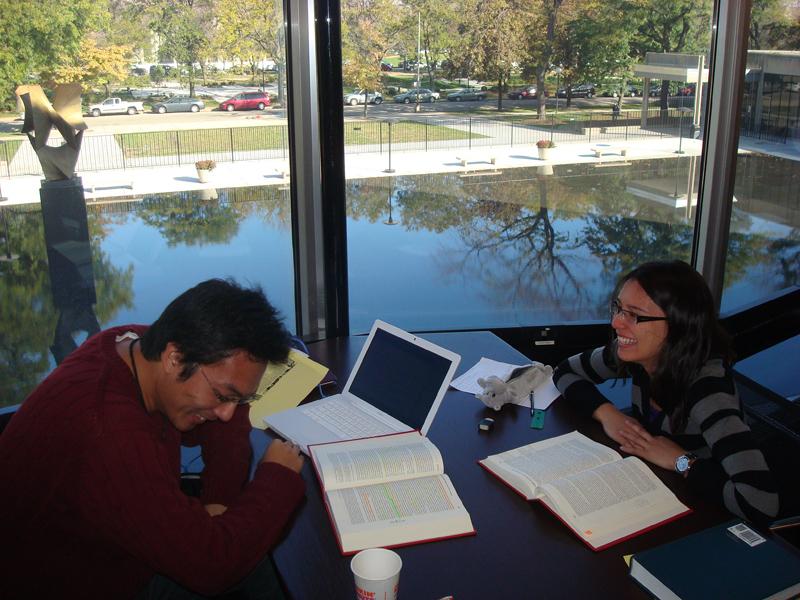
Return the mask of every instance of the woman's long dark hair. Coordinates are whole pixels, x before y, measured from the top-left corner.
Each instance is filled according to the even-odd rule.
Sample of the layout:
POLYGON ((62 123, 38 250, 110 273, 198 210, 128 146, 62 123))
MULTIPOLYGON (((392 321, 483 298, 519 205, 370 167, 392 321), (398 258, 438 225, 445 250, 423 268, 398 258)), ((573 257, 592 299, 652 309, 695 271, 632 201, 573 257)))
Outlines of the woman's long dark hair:
MULTIPOLYGON (((645 263, 632 271, 622 278, 615 293, 615 297, 626 281, 635 280, 647 294, 663 311, 667 318, 668 334, 662 346, 655 371, 651 375, 651 394, 656 403, 669 415, 672 433, 682 430, 685 426, 688 416, 686 409, 688 388, 705 363, 712 357, 719 357, 728 362, 732 362, 733 358, 729 335, 723 330, 718 320, 714 301, 709 288, 702 276, 687 263, 678 260, 645 263)), ((628 370, 625 364, 620 364, 621 369, 626 375, 628 370)))

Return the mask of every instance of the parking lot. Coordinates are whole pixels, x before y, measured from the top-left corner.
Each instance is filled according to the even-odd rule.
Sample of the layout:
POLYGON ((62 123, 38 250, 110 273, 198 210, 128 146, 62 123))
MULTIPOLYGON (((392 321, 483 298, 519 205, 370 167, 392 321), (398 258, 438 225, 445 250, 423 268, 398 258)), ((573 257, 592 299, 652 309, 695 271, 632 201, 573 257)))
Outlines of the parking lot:
MULTIPOLYGON (((242 127, 264 124, 269 125, 285 122, 286 112, 281 106, 273 106, 266 109, 228 112, 219 110, 205 109, 197 113, 178 113, 158 114, 147 112, 131 115, 106 115, 98 117, 85 116, 90 134, 129 133, 147 131, 242 127)), ((367 119, 389 119, 415 115, 432 116, 478 114, 484 117, 491 117, 497 106, 497 97, 491 95, 484 100, 456 102, 447 101, 443 91, 441 99, 433 103, 421 103, 419 114, 414 103, 407 104, 395 103, 392 97, 386 97, 380 105, 367 105, 367 119)), ((503 112, 499 115, 533 113, 537 111, 539 101, 535 99, 514 100, 503 98, 502 104, 503 112)), ((609 111, 615 102, 614 98, 597 97, 590 99, 573 99, 569 110, 594 109, 607 107, 609 111)), ((23 121, 12 117, 0 122, 0 133, 18 133, 23 121)), ((364 105, 351 106, 345 104, 343 111, 345 119, 361 119, 364 115, 364 105)), ((556 110, 556 103, 559 111, 567 110, 565 99, 551 97, 546 99, 548 112, 556 110)), ((635 109, 641 106, 641 97, 624 98, 623 108, 635 109)), ((657 99, 651 99, 651 106, 657 105, 657 99)))

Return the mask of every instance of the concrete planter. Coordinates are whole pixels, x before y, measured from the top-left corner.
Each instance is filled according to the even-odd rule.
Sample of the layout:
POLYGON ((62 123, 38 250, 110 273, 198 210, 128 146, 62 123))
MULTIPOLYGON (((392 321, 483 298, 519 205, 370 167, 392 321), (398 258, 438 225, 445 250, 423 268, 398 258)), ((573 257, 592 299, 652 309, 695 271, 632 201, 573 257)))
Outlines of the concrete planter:
POLYGON ((549 148, 537 147, 539 159, 546 160, 550 159, 550 154, 551 148, 549 148))
POLYGON ((210 175, 210 170, 206 169, 197 169, 198 182, 202 183, 206 183, 209 181, 210 175))

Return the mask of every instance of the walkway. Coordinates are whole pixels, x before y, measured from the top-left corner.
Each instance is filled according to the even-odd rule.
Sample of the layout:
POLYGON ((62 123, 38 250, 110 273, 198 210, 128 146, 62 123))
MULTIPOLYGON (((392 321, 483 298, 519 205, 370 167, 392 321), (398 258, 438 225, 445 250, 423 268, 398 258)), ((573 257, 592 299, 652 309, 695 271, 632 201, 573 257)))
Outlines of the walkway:
MULTIPOLYGON (((502 170, 527 167, 551 167, 556 165, 585 163, 602 164, 624 161, 678 157, 678 138, 650 138, 630 141, 587 143, 562 143, 552 149, 548 161, 538 159, 535 144, 528 145, 475 147, 471 149, 457 148, 420 151, 393 152, 391 158, 392 175, 385 172, 389 167, 389 153, 346 154, 346 178, 351 179, 441 173, 457 173, 502 170), (603 146, 609 151, 597 159, 591 148, 603 146), (615 150, 627 148, 626 157, 622 157, 615 150), (467 159, 467 165, 463 167, 459 159, 467 159)), ((211 182, 204 184, 199 182, 193 165, 169 166, 81 173, 87 202, 110 198, 127 198, 169 192, 270 185, 289 185, 288 162, 283 159, 262 159, 219 164, 211 174, 211 182)), ((23 176, 0 180, 0 205, 34 203, 39 201, 40 176, 23 176)), ((749 140, 742 138, 740 152, 755 151, 779 156, 800 162, 800 148, 795 144, 779 144, 749 140)), ((700 155, 701 141, 683 138, 682 145, 684 156, 700 155)))

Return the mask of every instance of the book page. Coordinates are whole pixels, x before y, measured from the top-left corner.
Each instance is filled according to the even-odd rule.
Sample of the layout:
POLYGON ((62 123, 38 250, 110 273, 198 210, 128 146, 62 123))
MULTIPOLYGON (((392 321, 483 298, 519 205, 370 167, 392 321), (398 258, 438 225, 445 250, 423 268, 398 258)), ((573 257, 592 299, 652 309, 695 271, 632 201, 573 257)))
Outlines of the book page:
POLYGON ((359 485, 367 485, 389 481, 394 481, 435 474, 443 473, 443 463, 440 452, 428 439, 415 432, 409 432, 400 434, 314 446, 310 448, 312 458, 323 481, 323 487, 329 491, 359 485))
POLYGON ((499 454, 491 456, 481 462, 487 467, 523 493, 530 499, 534 497, 534 490, 539 486, 562 477, 581 472, 603 464, 621 459, 620 455, 611 449, 590 439, 577 431, 531 444, 499 454))
POLYGON ((446 474, 359 487, 328 491, 326 496, 344 551, 348 551, 368 547, 394 545, 442 537, 464 534, 474 531, 470 518, 446 474))
POLYGON ((540 491, 543 500, 581 536, 595 546, 603 545, 651 526, 688 510, 642 461, 633 456, 620 461, 604 464, 593 469, 565 477, 542 486, 540 491))

